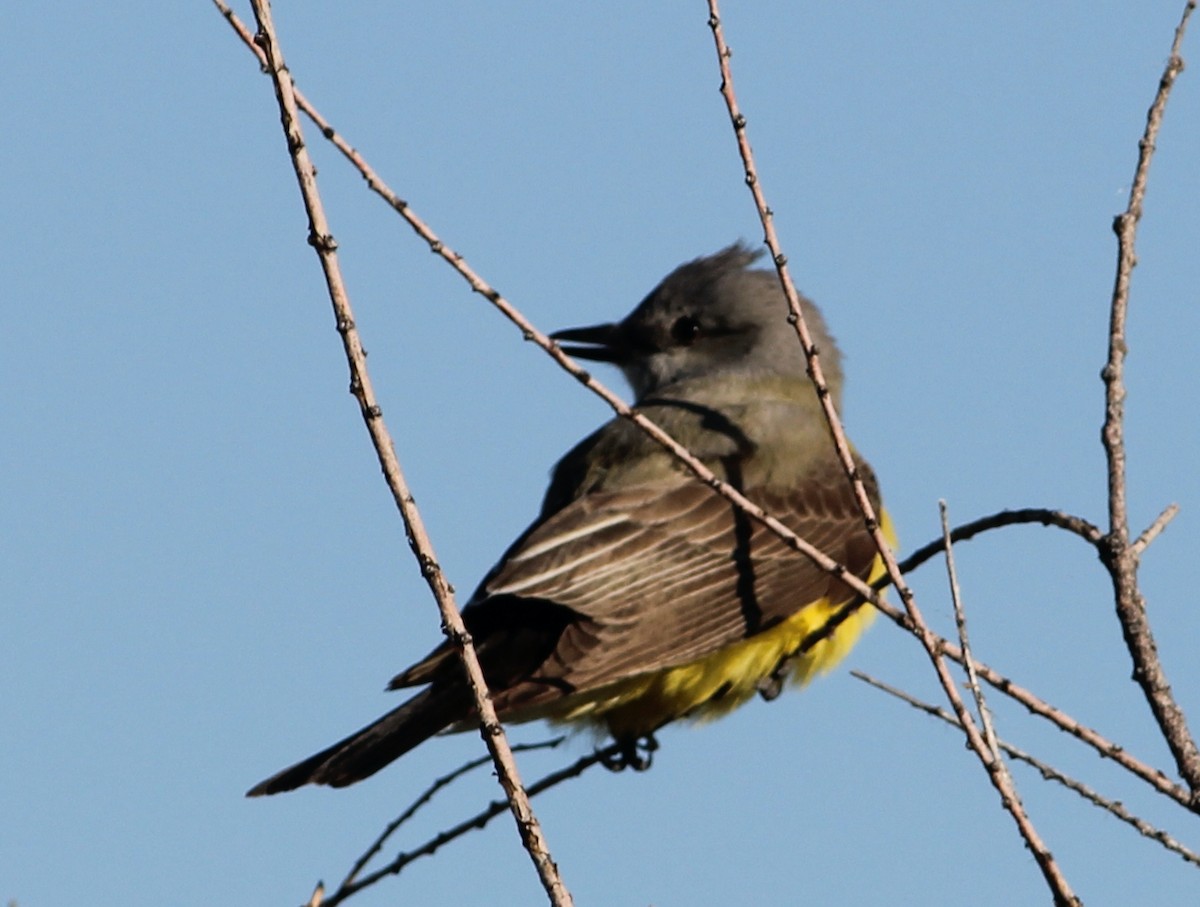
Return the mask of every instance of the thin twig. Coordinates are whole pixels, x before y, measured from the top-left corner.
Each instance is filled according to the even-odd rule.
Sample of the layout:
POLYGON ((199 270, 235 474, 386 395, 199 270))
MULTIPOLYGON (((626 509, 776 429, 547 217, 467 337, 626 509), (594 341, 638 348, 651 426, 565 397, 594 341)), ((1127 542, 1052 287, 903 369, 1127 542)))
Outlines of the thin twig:
POLYGON ((1160 660, 1137 579, 1141 545, 1130 544, 1124 430, 1124 364, 1127 352, 1126 327, 1132 273, 1136 263, 1135 241, 1138 224, 1142 216, 1149 168, 1171 88, 1185 66, 1179 51, 1187 24, 1197 0, 1189 0, 1175 31, 1171 52, 1149 111, 1126 210, 1114 219, 1113 227, 1118 239, 1118 262, 1111 301, 1108 358, 1101 375, 1105 386, 1105 419, 1102 437, 1107 463, 1109 528, 1101 554, 1113 582, 1117 614, 1133 666, 1133 677, 1142 690, 1174 758, 1180 775, 1190 788, 1194 802, 1200 807, 1200 753, 1187 725, 1186 716, 1176 702, 1160 660))
MULTIPOLYGON (((1095 750, 1101 757, 1110 759, 1132 774, 1181 805, 1195 811, 1190 792, 1176 783, 1161 771, 1134 757, 1124 748, 1046 702, 1031 691, 982 662, 974 661, 977 674, 992 687, 1021 704, 1032 714, 1048 721, 1095 750)), ((956 543, 992 529, 1023 523, 1039 523, 1063 528, 1093 543, 1099 542, 1100 530, 1084 520, 1054 511, 1031 508, 1017 511, 1005 511, 967 523, 951 532, 951 540, 956 543)), ((917 550, 900 564, 906 574, 946 548, 944 538, 938 538, 917 550)), ((901 627, 911 632, 906 614, 885 603, 876 607, 901 627)), ((938 639, 945 656, 961 664, 965 661, 961 650, 948 641, 938 639)))
MULTIPOLYGON (((730 63, 732 52, 725 40, 717 0, 708 0, 708 24, 713 34, 721 78, 720 92, 725 102, 735 134, 744 169, 745 182, 750 190, 764 230, 764 240, 770 251, 778 272, 789 310, 788 320, 794 325, 808 365, 808 373, 813 383, 830 431, 835 449, 851 484, 867 529, 871 534, 891 582, 904 604, 909 617, 908 627, 925 646, 941 683, 952 703, 957 699, 956 714, 961 704, 954 683, 939 656, 939 649, 916 606, 913 594, 905 582, 890 546, 882 533, 877 514, 863 483, 821 367, 819 352, 808 329, 797 292, 788 272, 786 256, 782 252, 773 227, 773 213, 767 204, 748 138, 746 117, 741 113, 735 94, 730 63)), ((977 734, 970 716, 963 711, 964 727, 970 737, 977 734)))
POLYGON ((367 372, 364 353, 336 255, 336 245, 324 212, 316 185, 315 171, 304 141, 290 75, 287 71, 272 20, 268 0, 252 0, 259 31, 254 41, 262 50, 281 111, 281 119, 290 157, 309 218, 309 242, 318 253, 351 373, 351 390, 357 400, 388 485, 403 517, 409 542, 441 612, 445 633, 459 652, 476 705, 482 735, 492 757, 520 835, 552 904, 567 907, 573 902, 560 877, 521 783, 513 755, 493 707, 480 663, 404 477, 367 372))
POLYGON ((1165 508, 1156 518, 1138 537, 1130 547, 1135 557, 1139 557, 1153 540, 1160 534, 1179 512, 1179 505, 1172 503, 1165 508))
POLYGON ((1028 848, 1042 864, 1041 852, 1045 851, 1046 865, 1041 866, 1057 902, 1070 903, 1074 897, 1063 875, 1042 841, 1025 809, 1005 760, 994 727, 991 714, 980 684, 976 666, 971 652, 966 620, 954 558, 946 503, 943 499, 939 504, 941 522, 946 553, 946 564, 957 630, 969 688, 973 694, 990 757, 984 764, 998 790, 1011 792, 1010 796, 1002 797, 1002 805, 1011 816, 1028 848))
MULTIPOLYGON (((1175 783, 1161 771, 1132 756, 1120 745, 1106 738, 1095 730, 1081 723, 1043 700, 1035 694, 981 662, 976 661, 975 666, 979 676, 991 686, 1021 704, 1031 713, 1048 721, 1094 749, 1101 757, 1110 759, 1157 790, 1188 809, 1195 810, 1189 791, 1175 783)), ((945 656, 962 664, 962 652, 948 643, 945 647, 945 656)))
MULTIPOLYGON (((1030 713, 1047 720, 1097 751, 1100 756, 1108 758, 1181 805, 1196 811, 1190 792, 1173 781, 1161 771, 1134 757, 1122 747, 1050 705, 1031 692, 983 663, 975 662, 977 672, 991 686, 1023 705, 1030 713)), ((1035 508, 1004 511, 966 523, 950 532, 954 543, 972 538, 986 531, 1015 524, 1036 523, 1061 528, 1079 536, 1098 548, 1103 535, 1100 529, 1084 519, 1057 511, 1035 508)), ((946 549, 944 538, 938 538, 916 550, 899 564, 901 569, 906 574, 946 549)), ((888 607, 879 609, 905 629, 909 629, 904 614, 888 607)), ((962 652, 945 642, 943 646, 946 656, 962 664, 962 652)), ((1155 521, 1155 525, 1165 524, 1178 510, 1173 504, 1155 521)), ((888 582, 886 577, 877 582, 881 587, 888 582)))
MULTIPOLYGON (((492 801, 488 806, 473 816, 441 832, 415 849, 399 853, 392 862, 350 884, 344 885, 326 900, 324 907, 335 907, 350 896, 388 876, 399 874, 405 867, 419 858, 432 855, 446 844, 475 829, 482 829, 494 818, 506 810, 505 801, 492 801)), ((563 782, 579 776, 593 765, 611 760, 622 752, 619 745, 613 744, 578 759, 570 765, 550 773, 527 787, 527 794, 531 798, 563 782)))
MULTIPOLYGON (((1031 691, 987 665, 973 659, 976 673, 993 688, 1019 703, 1035 716, 1044 719, 1096 751, 1099 756, 1109 759, 1162 794, 1188 809, 1194 809, 1189 791, 1176 783, 1161 771, 1136 758, 1124 748, 1046 702, 1031 691)), ((1038 523, 1064 527, 1087 539, 1093 532, 1097 539, 1101 532, 1083 520, 1053 511, 1032 508, 1019 511, 1006 511, 965 524, 950 533, 953 542, 972 538, 985 531, 1021 523, 1038 523)), ((832 633, 862 604, 853 600, 840 607, 818 628, 804 638, 793 655, 801 655, 832 633)), ((900 563, 901 570, 907 573, 946 548, 944 538, 937 538, 900 563)), ((885 601, 875 606, 903 630, 912 632, 908 616, 885 601)), ((961 649, 950 641, 934 636, 947 658, 962 664, 964 659, 961 649)), ((881 589, 889 580, 885 577, 876 583, 881 589)))
POLYGON ((999 769, 1005 771, 1000 754, 991 714, 981 687, 977 670, 970 646, 965 611, 962 602, 950 530, 946 500, 939 500, 939 510, 945 550, 945 560, 957 631, 969 688, 972 693, 983 730, 985 739, 993 759, 1000 763, 999 769))
MULTIPOLYGON (((408 821, 441 790, 472 771, 491 762, 491 755, 485 755, 469 761, 450 772, 436 779, 395 819, 391 821, 361 856, 357 860, 339 887, 339 891, 352 883, 384 845, 389 837, 408 821)), ((566 736, 559 736, 549 740, 533 743, 512 745, 513 753, 556 748, 565 740, 566 736)))
MULTIPOLYGON (((713 34, 722 82, 720 88, 734 131, 744 169, 745 182, 751 193, 764 230, 764 240, 777 270, 789 310, 788 319, 794 326, 807 361, 808 371, 826 419, 836 451, 852 487, 856 500, 892 583, 918 628, 924 624, 914 602, 912 593, 904 582, 893 552, 882 531, 877 513, 863 482, 833 398, 823 374, 819 351, 813 339, 799 301, 799 295, 788 271, 787 258, 783 253, 774 228, 773 213, 767 203, 748 138, 746 117, 741 113, 735 94, 730 60, 732 53, 724 37, 717 0, 709 0, 709 25, 713 34)), ((935 647, 927 647, 936 663, 935 647)))
MULTIPOLYGON (((984 532, 1011 525, 1036 523, 1063 529, 1084 539, 1095 547, 1103 536, 1101 530, 1086 520, 1059 511, 1041 508, 1025 508, 1017 510, 1006 510, 970 522, 955 528, 951 533, 951 541, 955 543, 967 540, 984 532)), ((900 571, 906 574, 946 549, 944 538, 938 538, 915 550, 898 564, 900 571)), ((879 582, 887 584, 886 578, 879 582)))
MULTIPOLYGON (((1131 813, 1119 802, 1108 799, 1081 782, 1067 775, 1009 743, 1002 740, 998 743, 1002 750, 1014 759, 1024 762, 1037 770, 1043 778, 1061 784, 1136 829, 1143 835, 1182 857, 1186 861, 1200 867, 1200 855, 1187 848, 1165 832, 1131 813)), ((856 678, 893 696, 922 711, 956 727, 957 723, 953 716, 944 709, 918 699, 907 693, 861 671, 851 669, 850 674, 856 678)))
POLYGON ((1008 807, 1058 904, 1067 905, 1079 903, 1049 850, 1042 843, 1034 828, 1017 804, 1019 799, 1006 773, 998 771, 978 728, 966 707, 943 658, 943 647, 925 622, 911 590, 904 581, 894 554, 882 532, 878 518, 854 460, 851 448, 822 372, 818 351, 807 327, 796 290, 787 269, 787 260, 775 234, 772 212, 766 201, 747 136, 745 116, 740 111, 734 90, 730 65, 731 51, 724 37, 717 0, 709 0, 709 25, 713 33, 722 80, 721 91, 736 135, 747 184, 752 194, 764 231, 764 240, 776 265, 794 325, 807 360, 809 373, 822 406, 835 448, 851 484, 867 529, 872 535, 880 558, 907 612, 910 628, 922 644, 971 748, 977 754, 1001 800, 1008 807))

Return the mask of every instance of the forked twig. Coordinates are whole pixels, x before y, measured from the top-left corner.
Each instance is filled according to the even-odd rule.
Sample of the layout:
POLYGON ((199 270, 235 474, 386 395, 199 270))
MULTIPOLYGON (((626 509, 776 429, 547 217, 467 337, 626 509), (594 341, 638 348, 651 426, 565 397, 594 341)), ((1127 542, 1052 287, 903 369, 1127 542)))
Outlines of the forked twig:
MULTIPOLYGON (((1123 747, 1107 739, 1097 731, 1077 721, 985 664, 975 661, 976 671, 989 685, 1023 705, 1031 713, 1050 722, 1092 748, 1102 757, 1110 759, 1163 794, 1187 808, 1197 812, 1191 793, 1157 769, 1136 758, 1123 747)), ((1057 511, 1035 508, 1001 512, 969 522, 953 530, 950 535, 952 542, 967 540, 987 531, 1011 525, 1034 523, 1061 528, 1084 539, 1098 549, 1103 535, 1099 528, 1085 520, 1057 511)), ((900 563, 900 569, 906 574, 946 549, 945 538, 938 538, 919 548, 900 563)), ((1149 540, 1172 518, 1179 509, 1171 504, 1143 535, 1149 540)), ((960 649, 945 641, 941 642, 946 656, 962 664, 964 660, 960 649)), ((886 615, 907 629, 904 613, 885 611, 886 615)), ((885 578, 879 582, 881 586, 887 583, 885 578)))
POLYGON ((1126 325, 1132 272, 1136 264, 1135 242, 1138 223, 1142 217, 1149 167, 1171 89, 1185 65, 1179 52, 1187 24, 1197 1, 1188 0, 1174 36, 1170 54, 1148 113, 1145 131, 1139 143, 1139 156, 1126 210, 1115 218, 1113 227, 1118 239, 1118 259, 1111 304, 1107 362, 1101 374, 1105 387, 1105 419, 1102 435, 1107 465, 1109 527, 1100 554, 1110 574, 1115 594, 1117 616, 1134 666, 1133 677, 1141 689, 1174 758, 1180 775, 1190 788, 1194 805, 1200 808, 1200 754, 1184 713, 1173 697, 1146 614, 1146 603, 1136 580, 1140 554, 1163 518, 1159 518, 1144 535, 1131 545, 1127 504, 1126 455, 1124 436, 1124 364, 1127 352, 1126 325))
POLYGON ((1175 517, 1179 511, 1179 505, 1172 503, 1165 508, 1156 518, 1138 537, 1130 547, 1135 556, 1139 557, 1144 551, 1175 517))

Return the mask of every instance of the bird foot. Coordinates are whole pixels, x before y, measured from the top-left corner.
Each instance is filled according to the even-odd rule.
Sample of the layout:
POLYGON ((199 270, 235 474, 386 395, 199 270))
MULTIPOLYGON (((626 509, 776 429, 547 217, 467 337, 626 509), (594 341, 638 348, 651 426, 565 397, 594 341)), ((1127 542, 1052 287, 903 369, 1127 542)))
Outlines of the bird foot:
POLYGON ((638 772, 645 771, 651 767, 653 759, 653 754, 658 748, 658 744, 653 735, 646 735, 639 738, 617 740, 618 751, 613 754, 604 754, 600 756, 600 763, 610 771, 619 772, 628 768, 638 772))

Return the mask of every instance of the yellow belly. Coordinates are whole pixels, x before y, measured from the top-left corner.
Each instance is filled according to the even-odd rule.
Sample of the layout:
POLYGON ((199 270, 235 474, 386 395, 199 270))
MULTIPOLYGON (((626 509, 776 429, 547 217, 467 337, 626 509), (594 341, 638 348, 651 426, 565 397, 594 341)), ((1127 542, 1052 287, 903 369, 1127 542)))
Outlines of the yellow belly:
MULTIPOLYGON (((784 656, 796 651, 804 640, 823 629, 845 602, 822 599, 812 602, 775 627, 689 663, 648 674, 623 679, 600 689, 562 699, 548 717, 557 722, 583 722, 603 725, 618 740, 648 735, 667 722, 680 718, 707 720, 726 714, 756 695, 759 683, 773 673, 784 656)), ((875 610, 870 604, 859 607, 828 635, 791 660, 787 680, 802 685, 840 662, 875 616, 875 610)), ((889 543, 895 545, 895 535, 887 512, 880 512, 881 526, 889 543)), ((877 555, 868 580, 873 581, 885 573, 882 561, 877 555)))

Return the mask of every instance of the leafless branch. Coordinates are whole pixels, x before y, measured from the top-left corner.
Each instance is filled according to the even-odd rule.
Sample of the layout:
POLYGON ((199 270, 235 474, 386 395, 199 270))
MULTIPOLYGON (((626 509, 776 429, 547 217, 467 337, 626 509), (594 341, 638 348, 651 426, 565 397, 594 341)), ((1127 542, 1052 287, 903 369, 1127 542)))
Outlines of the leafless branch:
POLYGON ((1056 902, 1065 904, 1077 901, 1058 865, 1045 846, 1025 809, 1004 759, 971 652, 967 624, 953 553, 946 501, 940 501, 939 505, 949 584, 964 667, 967 675, 968 685, 973 695, 988 750, 978 754, 998 791, 1011 793, 1002 797, 1002 806, 1011 815, 1026 846, 1037 859, 1056 902))
MULTIPOLYGON (((1033 693, 983 663, 975 662, 977 672, 988 684, 1021 704, 1034 715, 1049 721, 1152 786, 1157 791, 1193 811, 1198 809, 1189 791, 1174 782, 1162 772, 1133 756, 1124 748, 1042 700, 1033 693)), ((1058 511, 1034 508, 1004 511, 962 525, 951 532, 951 540, 956 543, 994 529, 1016 524, 1035 523, 1062 528, 1080 537, 1099 548, 1103 535, 1100 529, 1087 521, 1058 511)), ((905 574, 910 572, 946 548, 944 538, 938 538, 919 548, 901 562, 900 567, 905 574)), ((1153 538, 1152 529, 1165 525, 1178 509, 1173 505, 1166 509, 1144 536, 1153 538)), ((893 608, 881 608, 887 616, 905 629, 909 629, 905 615, 893 608)), ((948 643, 942 643, 947 657, 962 663, 962 652, 948 643)), ((885 578, 878 582, 881 586, 887 583, 885 578)))
MULTIPOLYGON (((1119 802, 1105 798, 1083 783, 1064 774, 1043 761, 1006 742, 1001 740, 998 745, 1012 758, 1032 766, 1046 779, 1061 784, 1136 829, 1143 835, 1182 857, 1186 861, 1200 867, 1200 856, 1163 831, 1131 813, 1119 802)), ((928 714, 938 718, 953 726, 958 726, 954 716, 942 708, 918 699, 903 691, 863 672, 852 669, 852 676, 891 695, 928 714)))
MULTIPOLYGON (((1032 714, 1045 719, 1094 749, 1100 756, 1110 759, 1182 806, 1195 810, 1189 792, 1174 782, 1162 772, 1129 754, 1124 747, 1106 738, 1095 730, 1081 723, 983 663, 975 662, 977 672, 988 684, 1021 704, 1032 714)), ((961 663, 963 654, 957 648, 946 645, 946 657, 961 663)))
POLYGON ((999 763, 998 770, 1005 771, 1000 754, 990 712, 985 699, 970 646, 965 611, 961 598, 961 591, 954 556, 946 502, 941 500, 939 506, 948 579, 958 636, 969 688, 973 695, 990 756, 999 763))
MULTIPOLYGON (((1094 749, 1101 757, 1110 759, 1163 794, 1190 810, 1197 811, 1189 791, 1175 783, 1161 771, 1132 756, 1124 747, 1108 739, 1094 729, 1083 724, 985 663, 975 660, 975 668, 979 676, 995 689, 1024 706, 1031 714, 1044 719, 1094 749)), ((902 611, 884 603, 876 607, 900 627, 912 633, 908 616, 902 611)), ((960 664, 964 662, 961 648, 939 637, 935 637, 941 650, 946 657, 960 664)))
POLYGON ((268 0, 252 0, 259 31, 254 37, 274 86, 288 149, 309 219, 309 241, 319 256, 351 374, 351 390, 357 400, 388 485, 403 518, 409 541, 424 577, 438 603, 447 636, 459 652, 474 697, 482 735, 492 757, 524 845, 533 862, 552 905, 567 907, 573 902, 560 877, 521 783, 512 753, 493 706, 479 661, 403 474, 368 375, 364 353, 337 258, 336 245, 317 190, 315 172, 302 133, 291 77, 286 67, 273 24, 268 0))
POLYGON ((1127 504, 1126 453, 1124 434, 1124 365, 1127 352, 1126 329, 1131 279, 1136 262, 1135 242, 1138 223, 1142 218, 1149 168, 1171 88, 1185 66, 1179 51, 1187 24, 1197 0, 1189 0, 1175 31, 1171 52, 1148 113, 1145 131, 1139 143, 1139 156, 1126 210, 1115 218, 1113 227, 1118 239, 1118 262, 1111 303, 1107 362, 1101 374, 1105 387, 1105 419, 1102 437, 1107 463, 1109 528, 1100 553, 1112 579, 1119 623, 1133 663, 1133 678, 1142 690, 1174 758, 1179 773, 1191 790, 1194 804, 1200 805, 1200 751, 1187 725, 1186 716, 1176 702, 1160 660, 1137 579, 1140 553, 1145 546, 1141 539, 1131 545, 1127 504))
MULTIPOLYGON (((380 834, 356 861, 339 887, 338 892, 352 884, 357 877, 381 849, 389 837, 408 821, 441 790, 472 771, 491 762, 491 756, 487 755, 471 760, 444 775, 437 778, 395 819, 388 824, 380 834)), ((566 736, 559 736, 552 739, 535 743, 513 745, 513 753, 556 748, 565 740, 566 736)))
MULTIPOLYGON (((1121 746, 1051 705, 1031 691, 987 665, 973 659, 976 673, 993 688, 1024 706, 1030 713, 1049 722, 1096 751, 1100 756, 1111 760, 1164 795, 1185 807, 1194 809, 1189 791, 1175 783, 1161 771, 1138 759, 1121 746)), ((953 542, 972 538, 985 531, 1023 523, 1040 523, 1046 525, 1060 525, 1087 539, 1093 532, 1098 539, 1100 531, 1083 520, 1053 511, 1032 508, 1018 511, 1006 511, 965 524, 950 533, 953 542)), ((825 623, 802 640, 794 655, 801 655, 828 636, 861 605, 861 601, 851 601, 839 608, 825 623)), ((938 538, 919 549, 899 565, 906 574, 946 548, 944 538, 938 538)), ((884 601, 875 606, 902 629, 913 632, 907 614, 884 601)), ((964 665, 963 653, 959 647, 940 637, 935 637, 945 657, 964 665)), ((886 577, 876 583, 882 588, 889 581, 886 577)))
MULTIPOLYGON (((446 844, 475 829, 481 829, 507 808, 505 801, 493 801, 485 808, 473 816, 441 832, 413 850, 401 852, 387 865, 348 884, 344 884, 325 901, 324 907, 335 907, 357 892, 374 884, 387 876, 399 874, 405 867, 419 858, 432 855, 446 844)), ((527 795, 531 798, 565 781, 577 777, 596 764, 602 764, 616 757, 621 751, 620 746, 613 744, 578 759, 570 765, 550 773, 527 787, 527 795)))
MULTIPOLYGON (((1041 508, 1025 508, 1017 510, 1006 510, 964 524, 952 530, 951 541, 955 543, 970 539, 984 532, 1011 525, 1036 523, 1061 528, 1076 535, 1095 546, 1103 536, 1099 528, 1084 519, 1058 511, 1041 508)), ((938 538, 914 551, 899 564, 900 571, 906 574, 946 549, 944 538, 938 538)))
POLYGON ((1140 556, 1148 546, 1160 534, 1179 512, 1179 506, 1173 503, 1167 506, 1149 526, 1144 530, 1130 547, 1136 558, 1140 556))
POLYGON ((1017 824, 1058 904, 1069 905, 1079 903, 1048 849, 1044 845, 1018 805, 1018 797, 1007 774, 996 770, 996 760, 989 756, 986 744, 966 707, 943 658, 943 646, 925 622, 911 590, 904 581, 894 554, 880 528, 878 517, 862 482, 838 413, 822 373, 818 351, 807 328, 796 290, 787 269, 787 261, 774 231, 773 214, 766 201, 746 132, 746 120, 737 103, 730 65, 731 50, 725 40, 717 0, 708 0, 709 24, 713 33, 722 80, 721 89, 737 139, 747 184, 752 194, 764 231, 764 240, 776 265, 795 327, 808 362, 810 376, 818 394, 837 452, 852 486, 868 530, 872 534, 880 557, 907 613, 909 628, 922 644, 971 748, 977 754, 998 794, 1017 824))
MULTIPOLYGON (((741 112, 735 94, 730 60, 732 52, 725 40, 717 0, 708 0, 709 24, 712 31, 722 80, 720 90, 733 126, 744 170, 745 182, 751 193, 764 231, 764 239, 778 272, 789 310, 788 319, 794 326, 807 361, 809 375, 815 388, 830 431, 834 446, 855 494, 856 500, 890 578, 918 630, 924 626, 912 593, 905 583, 891 548, 881 529, 879 520, 861 477, 842 423, 823 373, 818 350, 807 325, 799 300, 799 295, 787 267, 787 258, 783 253, 774 228, 773 213, 767 203, 748 138, 746 117, 741 112)), ((933 647, 926 646, 937 669, 937 657, 933 647)))

